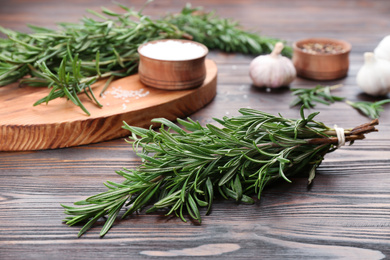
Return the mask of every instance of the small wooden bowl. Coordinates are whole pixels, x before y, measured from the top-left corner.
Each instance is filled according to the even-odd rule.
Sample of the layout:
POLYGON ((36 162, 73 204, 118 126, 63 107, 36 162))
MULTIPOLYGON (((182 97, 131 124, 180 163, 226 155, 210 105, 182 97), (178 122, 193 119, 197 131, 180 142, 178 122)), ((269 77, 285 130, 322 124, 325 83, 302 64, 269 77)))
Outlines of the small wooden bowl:
POLYGON ((344 77, 347 75, 349 67, 349 53, 352 45, 345 41, 325 38, 310 38, 295 42, 293 45, 293 63, 297 71, 298 76, 310 79, 319 80, 332 80, 344 77), (317 43, 324 45, 328 44, 332 46, 338 46, 342 48, 342 51, 334 53, 307 52, 303 49, 303 45, 317 43))
POLYGON ((158 40, 149 42, 139 46, 138 51, 140 58, 138 70, 140 81, 145 85, 161 89, 170 90, 179 90, 195 88, 201 86, 206 76, 205 58, 208 53, 208 48, 202 44, 193 41, 185 40, 179 40, 168 39, 164 40, 158 40), (148 46, 154 48, 158 47, 158 53, 154 52, 147 52, 145 47, 150 44, 160 44, 153 46, 148 46), (166 44, 170 44, 169 40, 181 49, 177 49, 173 50, 166 44), (178 55, 181 51, 183 55, 178 55), (196 47, 196 51, 192 49, 196 47))

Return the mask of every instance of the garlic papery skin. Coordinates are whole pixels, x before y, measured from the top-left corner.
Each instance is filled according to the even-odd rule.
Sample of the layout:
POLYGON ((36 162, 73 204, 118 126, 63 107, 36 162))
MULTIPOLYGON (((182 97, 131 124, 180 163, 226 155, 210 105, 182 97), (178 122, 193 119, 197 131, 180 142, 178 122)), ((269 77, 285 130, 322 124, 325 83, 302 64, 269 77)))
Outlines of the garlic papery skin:
POLYGON ((389 61, 390 61, 390 35, 384 37, 375 49, 374 52, 376 58, 381 59, 385 59, 389 61))
POLYGON ((289 85, 296 77, 296 70, 291 60, 285 57, 280 54, 284 47, 283 43, 278 42, 271 53, 267 55, 260 55, 251 61, 249 71, 249 75, 253 82, 253 86, 261 87, 276 88, 289 85))
POLYGON ((359 87, 366 93, 373 96, 383 96, 390 92, 390 61, 385 60, 376 58, 373 52, 366 52, 364 55, 365 62, 358 72, 356 80, 359 87))

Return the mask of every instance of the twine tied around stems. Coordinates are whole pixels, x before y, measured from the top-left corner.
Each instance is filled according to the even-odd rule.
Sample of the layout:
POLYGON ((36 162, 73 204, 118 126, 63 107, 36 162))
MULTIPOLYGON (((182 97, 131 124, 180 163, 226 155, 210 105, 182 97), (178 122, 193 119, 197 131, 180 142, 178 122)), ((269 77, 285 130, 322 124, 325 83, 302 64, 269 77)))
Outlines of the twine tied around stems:
POLYGON ((345 138, 344 129, 339 127, 336 125, 334 125, 334 128, 336 132, 338 140, 338 144, 337 148, 341 148, 340 147, 345 145, 345 138))

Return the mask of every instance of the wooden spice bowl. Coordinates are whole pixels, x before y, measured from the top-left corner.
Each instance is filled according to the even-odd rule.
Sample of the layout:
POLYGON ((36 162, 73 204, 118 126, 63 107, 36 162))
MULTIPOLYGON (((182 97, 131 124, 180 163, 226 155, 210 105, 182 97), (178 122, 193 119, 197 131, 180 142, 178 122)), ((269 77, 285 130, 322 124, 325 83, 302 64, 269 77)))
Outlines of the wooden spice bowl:
POLYGON ((332 80, 342 78, 347 75, 349 67, 349 53, 351 49, 351 44, 346 41, 326 38, 310 38, 298 41, 293 44, 293 63, 296 69, 298 76, 305 78, 317 80, 332 80), (313 44, 318 44, 319 49, 315 48, 313 44))
POLYGON ((206 75, 205 57, 208 53, 208 48, 202 44, 197 42, 186 40, 166 39, 164 40, 158 40, 149 42, 139 46, 138 51, 140 58, 138 70, 140 81, 147 86, 168 90, 179 90, 195 88, 201 86, 205 79, 206 75), (147 47, 160 48, 157 53, 156 51, 150 52, 147 47), (164 47, 169 45, 176 46, 175 49, 164 47), (156 46, 147 46, 151 44, 156 46))

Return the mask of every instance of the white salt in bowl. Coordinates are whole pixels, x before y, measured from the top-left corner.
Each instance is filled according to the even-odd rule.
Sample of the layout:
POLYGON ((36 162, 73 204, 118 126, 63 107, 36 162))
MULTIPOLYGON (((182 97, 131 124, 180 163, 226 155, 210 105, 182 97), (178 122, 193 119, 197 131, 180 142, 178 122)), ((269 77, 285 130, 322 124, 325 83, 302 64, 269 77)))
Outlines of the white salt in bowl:
POLYGON ((201 86, 206 76, 205 58, 208 53, 208 48, 202 44, 193 41, 172 39, 167 39, 163 40, 158 40, 149 42, 139 46, 138 51, 140 58, 138 70, 140 81, 147 86, 168 90, 178 90, 195 88, 201 86))

